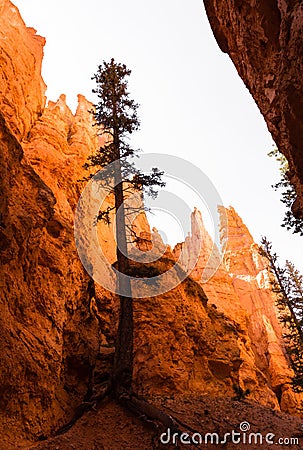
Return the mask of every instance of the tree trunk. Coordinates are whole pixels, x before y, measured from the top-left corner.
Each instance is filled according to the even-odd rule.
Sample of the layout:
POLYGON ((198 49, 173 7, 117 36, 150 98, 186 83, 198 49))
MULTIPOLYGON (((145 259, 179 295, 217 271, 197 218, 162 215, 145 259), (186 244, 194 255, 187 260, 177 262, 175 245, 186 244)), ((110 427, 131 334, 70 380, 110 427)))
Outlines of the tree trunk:
POLYGON ((124 295, 119 295, 120 299, 120 307, 118 331, 116 340, 114 364, 112 382, 113 380, 113 388, 116 396, 119 397, 124 393, 130 393, 132 386, 133 358, 133 310, 131 286, 130 280, 121 276, 120 274, 127 274, 128 262, 127 240, 126 235, 124 199, 119 148, 118 142, 116 142, 118 169, 115 174, 115 187, 114 191, 115 197, 116 221, 117 260, 118 265, 118 282, 119 290, 124 295))
POLYGON ((284 287, 283 283, 275 266, 272 261, 272 264, 274 272, 274 273, 278 281, 278 283, 280 287, 281 292, 283 296, 287 306, 290 312, 291 317, 294 323, 302 345, 303 345, 303 332, 301 327, 294 309, 290 301, 289 300, 287 293, 284 287))

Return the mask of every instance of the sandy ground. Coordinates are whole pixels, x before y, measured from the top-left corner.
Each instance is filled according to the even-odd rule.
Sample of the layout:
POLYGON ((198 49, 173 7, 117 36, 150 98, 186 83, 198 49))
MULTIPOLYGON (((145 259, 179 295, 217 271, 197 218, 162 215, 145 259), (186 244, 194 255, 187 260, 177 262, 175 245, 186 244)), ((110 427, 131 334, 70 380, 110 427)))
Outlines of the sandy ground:
MULTIPOLYGON (((4 441, 0 446, 1 450, 15 449, 19 448, 41 450, 139 450, 183 448, 192 449, 196 448, 253 449, 269 448, 286 449, 303 449, 303 421, 298 418, 245 401, 237 401, 227 398, 212 398, 208 396, 184 397, 168 397, 164 398, 156 397, 150 400, 159 406, 165 411, 188 425, 190 429, 181 428, 198 442, 200 438, 199 434, 193 435, 195 431, 201 434, 204 443, 194 445, 185 443, 177 445, 172 444, 172 435, 169 443, 161 444, 160 439, 161 435, 165 430, 164 441, 168 440, 167 430, 157 428, 155 424, 143 422, 140 418, 136 417, 111 400, 105 400, 98 408, 87 413, 65 434, 51 438, 46 441, 30 445, 19 442, 15 435, 15 445, 4 441), (220 444, 211 443, 211 436, 205 445, 205 433, 217 433, 220 439, 220 444), (226 438, 227 443, 222 443, 225 433, 232 433, 233 429, 235 433, 233 443, 230 436, 226 438), (250 433, 262 433, 263 444, 260 443, 261 436, 256 437, 250 433), (290 438, 296 438, 299 443, 291 442, 290 438), (285 439, 282 445, 278 439, 285 439), (244 430, 240 432, 240 423, 244 430), (249 431, 245 430, 250 427, 249 431)), ((183 435, 183 440, 188 441, 187 437, 183 435)))

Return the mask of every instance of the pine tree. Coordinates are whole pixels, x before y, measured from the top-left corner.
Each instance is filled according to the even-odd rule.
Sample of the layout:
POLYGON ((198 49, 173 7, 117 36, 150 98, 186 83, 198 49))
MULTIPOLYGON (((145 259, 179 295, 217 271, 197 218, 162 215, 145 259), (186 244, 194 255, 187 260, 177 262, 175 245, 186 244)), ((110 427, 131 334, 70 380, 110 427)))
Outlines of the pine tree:
POLYGON ((102 175, 99 180, 114 197, 114 206, 99 211, 96 222, 102 221, 109 225, 111 221, 111 212, 116 211, 116 228, 118 283, 120 302, 120 309, 118 330, 115 347, 115 357, 112 377, 109 383, 104 383, 106 389, 93 395, 90 399, 79 406, 74 417, 60 432, 65 432, 84 413, 107 395, 112 395, 125 407, 132 412, 138 414, 142 419, 159 423, 175 432, 180 432, 177 420, 136 395, 132 388, 133 356, 133 316, 132 291, 129 278, 121 275, 131 273, 128 251, 128 238, 138 237, 126 220, 130 210, 134 209, 137 213, 145 209, 143 201, 145 194, 153 197, 157 197, 157 188, 166 186, 161 177, 164 173, 153 167, 148 175, 136 168, 132 159, 139 151, 132 148, 128 141, 131 134, 139 129, 140 124, 137 114, 138 105, 129 97, 127 77, 132 73, 124 64, 120 64, 111 59, 110 63, 104 62, 99 66, 94 78, 98 87, 93 91, 97 94, 99 101, 92 112, 94 116, 99 135, 104 136, 104 143, 94 154, 89 156, 84 166, 91 173, 83 180, 89 180, 101 169, 113 166, 114 170, 105 170, 109 177, 108 184, 102 175), (133 208, 125 202, 130 191, 141 194, 142 206, 133 208))
POLYGON ((268 156, 275 157, 276 161, 280 164, 279 172, 280 170, 281 180, 272 186, 276 191, 281 190, 281 202, 286 206, 286 211, 281 226, 289 230, 292 230, 293 233, 298 233, 299 235, 303 235, 303 219, 295 217, 293 213, 291 208, 296 198, 296 192, 294 186, 290 182, 288 177, 288 173, 289 169, 288 162, 284 155, 277 150, 279 149, 275 149, 268 153, 268 156))
POLYGON ((291 262, 287 261, 284 268, 280 267, 277 254, 272 249, 272 244, 263 236, 261 253, 266 256, 269 262, 269 266, 274 276, 272 282, 273 291, 277 294, 277 305, 279 310, 280 320, 284 326, 286 331, 283 335, 286 343, 286 348, 294 374, 292 381, 293 388, 297 392, 303 392, 303 277, 291 262))
MULTIPOLYGON (((111 212, 116 211, 116 226, 117 260, 119 292, 124 292, 120 296, 120 313, 112 378, 91 389, 94 393, 76 409, 73 419, 56 433, 61 434, 67 431, 85 412, 94 407, 106 397, 111 395, 130 411, 136 414, 150 425, 153 421, 157 429, 161 423, 165 430, 170 429, 172 433, 182 434, 180 425, 187 430, 195 431, 179 419, 166 413, 137 395, 132 388, 133 356, 133 313, 131 285, 129 279, 118 274, 127 274, 131 275, 132 267, 129 263, 129 258, 127 245, 128 233, 133 237, 134 233, 127 223, 128 208, 133 208, 125 203, 130 190, 140 192, 142 201, 145 194, 154 197, 158 194, 154 187, 165 187, 162 177, 163 173, 156 168, 152 168, 149 174, 143 173, 135 167, 132 158, 139 152, 130 146, 128 139, 133 132, 139 129, 140 124, 137 114, 138 105, 129 98, 127 78, 131 72, 125 65, 116 63, 113 58, 109 63, 104 61, 98 68, 97 72, 92 79, 96 79, 97 87, 94 91, 100 100, 92 111, 99 134, 105 137, 105 142, 94 154, 89 156, 84 166, 91 172, 82 181, 91 179, 101 169, 106 167, 105 171, 110 177, 107 183, 103 176, 98 177, 97 181, 108 186, 107 192, 114 194, 114 206, 99 211, 96 222, 103 221, 108 225, 111 221, 111 212), (114 170, 106 170, 114 164, 114 170)), ((145 278, 146 273, 151 271, 149 267, 141 267, 142 277, 145 278)), ((143 205, 139 210, 146 210, 143 205)))
POLYGON ((90 169, 90 174, 87 179, 95 175, 94 168, 98 170, 116 161, 108 186, 113 186, 114 206, 100 211, 96 220, 109 224, 111 211, 116 211, 117 268, 119 292, 124 293, 120 296, 120 310, 118 330, 115 349, 115 357, 112 380, 112 387, 117 397, 131 392, 132 386, 133 358, 133 310, 131 284, 129 278, 120 275, 128 273, 129 260, 128 251, 128 243, 130 235, 135 235, 132 225, 127 223, 127 218, 130 206, 126 206, 125 201, 126 196, 129 191, 141 193, 142 201, 145 194, 155 197, 157 193, 155 186, 162 187, 166 184, 161 180, 163 173, 156 168, 152 168, 150 174, 145 174, 136 168, 132 159, 139 151, 132 148, 129 142, 129 136, 139 129, 140 124, 137 113, 138 105, 129 97, 127 77, 132 73, 124 64, 118 64, 112 58, 109 63, 104 61, 99 67, 93 78, 96 82, 97 87, 93 91, 97 96, 99 100, 93 112, 95 120, 95 124, 98 128, 98 134, 105 137, 105 142, 94 154, 89 156, 85 168, 90 169))

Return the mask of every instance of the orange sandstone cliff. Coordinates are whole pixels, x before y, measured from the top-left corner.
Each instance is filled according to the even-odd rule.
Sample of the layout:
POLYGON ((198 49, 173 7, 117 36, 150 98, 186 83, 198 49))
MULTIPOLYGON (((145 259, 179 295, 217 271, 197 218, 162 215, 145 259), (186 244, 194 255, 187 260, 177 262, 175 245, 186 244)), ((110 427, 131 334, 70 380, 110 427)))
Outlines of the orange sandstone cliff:
POLYGON ((83 97, 79 97, 79 107, 74 117, 61 97, 56 104, 51 103, 45 108, 44 85, 40 71, 43 51, 44 39, 36 35, 34 30, 25 26, 16 7, 9 1, 0 1, 1 96, 0 104, 1 140, 1 203, 0 218, 1 286, 0 319, 1 363, 0 378, 1 438, 5 438, 7 432, 15 430, 22 435, 39 437, 48 434, 69 417, 73 415, 74 408, 81 402, 90 388, 93 369, 100 354, 100 340, 106 340, 114 311, 109 293, 103 296, 103 317, 107 324, 101 333, 98 320, 92 313, 90 307, 91 299, 96 297, 94 286, 83 268, 76 251, 73 228, 73 214, 80 192, 80 186, 77 181, 87 154, 93 150, 97 142, 89 122, 88 104, 83 97))
MULTIPOLYGON (((74 116, 66 105, 64 96, 45 105, 45 86, 40 74, 44 40, 24 24, 17 9, 9 0, 0 0, 0 29, 1 71, 0 121, 1 149, 0 270, 1 290, 0 313, 0 434, 4 448, 15 448, 22 438, 25 444, 49 436, 73 417, 76 407, 88 398, 105 375, 111 371, 117 315, 117 298, 93 282, 84 270, 77 254, 73 230, 75 209, 83 184, 76 182, 84 176, 83 163, 98 144, 89 111, 91 104, 81 95, 74 116)), ((229 226, 222 222, 222 233, 228 233, 226 256, 215 275, 202 285, 200 280, 211 242, 198 211, 192 213, 193 232, 182 246, 188 246, 188 255, 195 244, 195 233, 202 230, 204 246, 192 276, 171 291, 157 297, 135 300, 135 361, 134 376, 136 388, 145 395, 202 394, 230 397, 234 395, 233 385, 251 389, 251 399, 269 407, 294 413, 297 401, 289 388, 289 370, 274 309, 274 298, 269 289, 265 263, 260 256, 247 229, 234 211, 228 209, 229 226)), ((99 227, 99 234, 110 260, 114 262, 114 244, 109 228, 99 227)), ((145 219, 140 218, 139 228, 149 234, 150 230, 145 219)), ((173 254, 167 255, 159 264, 173 264, 173 254)))
MULTIPOLYGON (((267 260, 259 252, 259 247, 254 241, 247 228, 233 208, 227 208, 220 207, 221 223, 221 237, 226 245, 222 262, 218 251, 213 252, 213 243, 203 223, 201 213, 196 210, 192 215, 192 232, 183 245, 188 248, 184 255, 196 253, 193 247, 197 244, 197 229, 202 230, 203 242, 201 253, 191 277, 201 285, 210 302, 216 306, 217 310, 233 320, 242 331, 242 338, 237 341, 239 356, 237 374, 240 387, 251 390, 254 399, 263 403, 266 397, 265 391, 269 388, 274 394, 274 402, 278 401, 282 409, 294 413, 298 407, 299 397, 294 394, 289 385, 289 380, 292 374, 284 347, 282 336, 283 330, 277 318, 277 312, 275 306, 275 295, 271 289, 267 260), (211 267, 215 264, 218 269, 209 280, 203 283, 203 275, 207 266, 211 267)), ((230 366, 229 355, 220 362, 230 366)), ((186 270, 186 261, 181 262, 186 270)), ((267 392, 269 402, 271 397, 267 392)))

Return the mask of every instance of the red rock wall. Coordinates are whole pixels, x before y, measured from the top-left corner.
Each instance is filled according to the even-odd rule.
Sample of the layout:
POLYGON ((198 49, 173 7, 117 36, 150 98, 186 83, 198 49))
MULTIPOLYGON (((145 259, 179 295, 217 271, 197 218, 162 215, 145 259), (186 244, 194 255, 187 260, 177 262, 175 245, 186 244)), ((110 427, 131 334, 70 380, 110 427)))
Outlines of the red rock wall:
POLYGON ((303 125, 303 84, 302 80, 303 64, 303 6, 301 1, 297 0, 204 0, 206 11, 215 37, 222 51, 228 53, 234 64, 239 74, 255 100, 279 149, 288 158, 290 169, 289 178, 296 188, 298 198, 292 208, 297 215, 303 216, 303 156, 302 147, 303 125))
POLYGON ((10 1, 4 0, 0 0, 0 15, 1 19, 0 38, 0 98, 1 110, 5 117, 7 125, 10 130, 19 140, 25 137, 30 130, 33 124, 43 110, 45 103, 45 91, 46 87, 41 75, 41 66, 45 39, 38 35, 34 29, 26 27, 17 9, 10 1))
POLYGON ((227 243, 224 259, 224 265, 232 281, 233 286, 242 307, 246 313, 248 334, 251 340, 251 346, 255 356, 256 365, 267 379, 272 390, 276 393, 282 409, 292 413, 296 411, 300 397, 293 394, 288 381, 292 375, 287 356, 282 335, 283 331, 281 324, 278 319, 278 312, 276 308, 276 296, 272 291, 268 266, 268 261, 260 254, 259 247, 254 241, 248 229, 233 208, 221 209, 221 217, 227 217, 227 226, 222 226, 222 237, 227 243))
MULTIPOLYGON (((186 270, 188 262, 187 255, 197 254, 197 245, 199 245, 199 235, 202 236, 202 246, 196 266, 190 276, 202 286, 208 298, 209 302, 214 304, 218 310, 235 323, 241 331, 242 337, 237 343, 240 361, 237 373, 239 384, 244 390, 248 388, 252 391, 251 398, 259 402, 270 402, 271 394, 275 393, 282 409, 292 413, 296 412, 300 398, 293 394, 289 384, 292 373, 289 365, 282 336, 282 327, 278 320, 275 305, 276 298, 271 289, 267 262, 259 253, 258 245, 254 243, 253 239, 248 229, 233 208, 220 207, 221 227, 221 237, 226 246, 222 262, 217 251, 211 259, 213 243, 203 223, 201 213, 196 209, 192 215, 192 232, 183 245, 185 258, 179 262, 186 270), (207 265, 213 269, 217 268, 213 276, 205 282, 203 277, 207 265)), ((175 251, 177 257, 179 253, 178 247, 175 251)))
POLYGON ((100 358, 99 347, 101 341, 106 341, 113 336, 114 328, 109 326, 115 312, 110 294, 101 293, 103 300, 103 315, 100 322, 106 323, 100 333, 98 318, 92 313, 91 304, 96 297, 95 290, 78 257, 74 241, 73 212, 82 187, 76 181, 83 176, 83 163, 96 144, 87 109, 91 106, 80 95, 77 113, 74 117, 65 104, 64 96, 44 109, 44 85, 40 72, 44 39, 36 36, 32 29, 26 28, 16 8, 8 1, 0 1, 1 93, 0 97, 1 195, 0 220, 0 276, 1 284, 0 307, 0 358, 1 362, 0 379, 0 433, 2 441, 15 428, 17 437, 46 435, 66 422, 73 414, 75 408, 84 398, 90 387, 93 371, 100 358))

